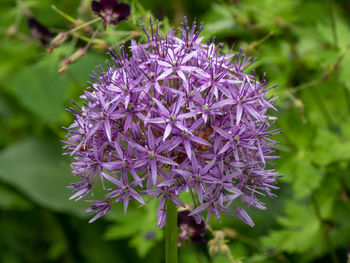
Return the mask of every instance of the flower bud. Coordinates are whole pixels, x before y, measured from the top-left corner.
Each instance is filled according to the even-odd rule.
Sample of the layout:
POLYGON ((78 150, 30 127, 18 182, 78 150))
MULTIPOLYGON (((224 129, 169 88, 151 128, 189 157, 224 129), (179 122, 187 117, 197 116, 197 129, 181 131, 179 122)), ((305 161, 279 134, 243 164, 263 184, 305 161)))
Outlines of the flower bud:
POLYGON ((237 233, 235 229, 229 228, 223 228, 223 230, 225 234, 225 236, 226 236, 232 239, 237 237, 237 233))
POLYGON ((214 239, 215 238, 217 241, 222 242, 223 242, 225 237, 225 233, 222 231, 216 231, 214 239))
POLYGON ((302 100, 301 100, 298 98, 296 98, 294 102, 295 106, 300 109, 303 109, 304 108, 304 104, 303 104, 302 100))
POLYGON ((107 1, 92 1, 91 4, 91 8, 94 13, 99 16, 104 20, 105 25, 110 24, 116 25, 117 24, 122 21, 126 20, 130 14, 130 6, 126 3, 119 2, 116 0, 111 0, 107 1))
POLYGON ((92 47, 97 51, 104 52, 108 51, 109 47, 107 43, 104 40, 100 39, 93 39, 91 43, 92 43, 92 47))
POLYGON ((52 52, 53 49, 61 45, 66 41, 67 37, 67 33, 66 32, 62 32, 58 34, 53 38, 52 42, 51 40, 51 45, 48 51, 51 52, 52 52))
POLYGON ((212 239, 208 242, 209 248, 209 253, 211 256, 215 256, 219 254, 221 254, 226 251, 226 248, 223 247, 227 244, 225 244, 225 239, 224 241, 225 235, 223 231, 215 231, 214 234, 214 238, 212 239))
POLYGON ((136 37, 140 35, 141 34, 137 31, 131 31, 131 35, 132 37, 136 37))
POLYGON ((63 59, 60 63, 59 69, 58 72, 60 75, 63 75, 67 69, 68 67, 72 62, 70 59, 64 58, 66 59, 63 59))
POLYGON ((224 256, 226 257, 230 257, 231 253, 229 247, 228 248, 227 244, 224 243, 220 245, 219 249, 219 253, 224 256))
POLYGON ((7 36, 11 37, 17 32, 18 28, 17 26, 13 24, 14 25, 12 25, 8 28, 7 33, 6 31, 7 36))
POLYGON ((216 243, 215 245, 215 242, 212 242, 215 240, 210 240, 209 243, 209 255, 212 257, 216 256, 218 254, 219 250, 219 249, 216 243))
POLYGON ((80 48, 68 57, 68 60, 70 60, 70 63, 74 63, 75 62, 81 58, 85 55, 86 51, 84 48, 80 48))

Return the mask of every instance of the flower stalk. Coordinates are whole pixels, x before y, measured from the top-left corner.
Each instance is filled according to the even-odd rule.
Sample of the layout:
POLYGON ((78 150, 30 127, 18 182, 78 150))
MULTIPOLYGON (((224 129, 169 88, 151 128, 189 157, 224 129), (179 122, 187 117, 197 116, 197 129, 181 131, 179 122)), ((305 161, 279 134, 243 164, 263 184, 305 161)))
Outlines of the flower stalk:
POLYGON ((166 263, 177 263, 177 213, 177 209, 173 202, 169 199, 167 201, 166 207, 167 215, 167 219, 165 227, 165 253, 166 263))

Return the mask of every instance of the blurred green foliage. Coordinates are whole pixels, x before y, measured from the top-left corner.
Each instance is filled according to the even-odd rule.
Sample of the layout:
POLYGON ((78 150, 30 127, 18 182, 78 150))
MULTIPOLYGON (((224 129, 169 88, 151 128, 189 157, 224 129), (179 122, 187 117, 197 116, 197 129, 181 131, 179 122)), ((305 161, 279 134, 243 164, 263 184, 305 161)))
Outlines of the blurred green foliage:
MULTIPOLYGON (((282 157, 277 162, 277 170, 285 176, 280 179, 280 190, 276 191, 278 198, 266 201, 268 209, 263 211, 248 210, 257 225, 252 229, 235 218, 224 217, 221 225, 214 221, 210 224, 214 230, 224 230, 230 252, 234 259, 244 262, 345 262, 350 241, 350 17, 350 2, 346 0, 224 0, 192 1, 130 0, 132 14, 129 20, 109 29, 103 39, 110 45, 126 42, 134 36, 139 41, 144 41, 138 24, 146 22, 151 14, 163 21, 163 30, 180 23, 184 15, 205 22, 204 37, 209 40, 216 35, 216 42, 225 42, 227 50, 234 43, 250 56, 259 57, 254 67, 260 76, 266 71, 271 84, 279 84, 270 94, 279 97, 276 127, 284 131, 275 138, 281 142, 277 153, 282 157)), ((69 191, 64 187, 75 179, 70 175, 69 158, 61 156, 60 140, 65 137, 61 127, 71 124, 71 116, 64 111, 72 99, 79 100, 91 72, 98 63, 103 64, 107 57, 104 53, 92 49, 77 63, 70 65, 62 77, 57 73, 60 61, 78 46, 84 46, 83 40, 73 39, 49 54, 36 40, 30 39, 23 8, 20 1, 6 0, 1 2, 0 17, 0 193, 0 262, 163 262, 163 232, 156 227, 154 201, 142 209, 132 205, 125 216, 119 206, 113 209, 113 214, 92 224, 87 224, 86 203, 68 201, 69 191), (15 24, 17 31, 14 35, 9 30, 15 24)), ((37 19, 57 33, 69 29, 69 23, 50 8, 53 3, 73 17, 78 17, 80 1, 27 0, 23 1, 37 19)), ((207 245, 199 246, 186 242, 180 249, 180 262, 228 262, 223 254, 210 258, 207 245)), ((212 232, 208 231, 206 240, 213 239, 212 232)))

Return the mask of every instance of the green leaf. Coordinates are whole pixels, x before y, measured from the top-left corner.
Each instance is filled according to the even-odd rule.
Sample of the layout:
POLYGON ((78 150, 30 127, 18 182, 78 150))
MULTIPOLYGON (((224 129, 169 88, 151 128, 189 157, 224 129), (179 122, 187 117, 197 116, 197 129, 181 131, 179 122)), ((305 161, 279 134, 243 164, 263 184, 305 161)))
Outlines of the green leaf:
POLYGON ((321 218, 325 220, 331 220, 333 216, 334 205, 336 200, 336 198, 339 193, 339 183, 338 181, 339 177, 335 174, 333 174, 337 171, 333 171, 328 173, 320 188, 316 193, 315 196, 317 203, 322 205, 319 206, 320 214, 321 218))
POLYGON ((276 248, 276 249, 293 253, 303 253, 320 245, 322 241, 322 236, 321 225, 313 210, 306 206, 289 201, 286 204, 286 216, 277 219, 284 228, 280 230, 273 231, 267 236, 262 238, 262 242, 265 248, 276 248))
POLYGON ((325 166, 333 162, 346 160, 350 160, 350 145, 349 130, 350 124, 344 123, 340 126, 342 134, 336 134, 327 129, 319 129, 317 133, 316 137, 314 141, 315 148, 313 152, 310 156, 312 160, 316 163, 320 165, 325 166))
POLYGON ((205 18, 207 22, 203 30, 203 34, 208 38, 210 38, 214 35, 230 35, 236 24, 232 15, 232 10, 228 9, 231 8, 221 4, 213 4, 211 8, 211 12, 207 14, 206 18, 205 18))
POLYGON ((57 151, 59 145, 50 143, 44 143, 33 139, 29 139, 13 145, 0 153, 0 179, 13 186, 27 195, 31 199, 38 204, 53 210, 58 211, 66 212, 77 215, 86 215, 81 202, 79 203, 73 201, 69 201, 70 191, 66 188, 73 180, 68 163, 63 160, 60 151, 57 151))
POLYGON ((339 78, 342 83, 350 90, 350 73, 349 75, 350 69, 350 50, 347 49, 346 54, 345 52, 344 57, 340 64, 339 71, 339 78))
POLYGON ((13 91, 14 93, 21 103, 34 113, 47 122, 58 122, 61 118, 64 111, 64 104, 67 87, 66 81, 58 76, 57 70, 56 66, 46 62, 44 63, 40 63, 30 66, 29 66, 18 73, 13 83, 13 91))
POLYGON ((32 208, 32 204, 27 200, 18 194, 5 187, 1 185, 0 186, 0 208, 6 210, 14 209, 25 210, 32 208))
POLYGON ((280 172, 284 175, 283 180, 291 183, 294 195, 297 199, 303 198, 311 194, 320 184, 323 177, 323 172, 322 168, 318 168, 314 166, 311 162, 309 158, 309 153, 302 150, 298 152, 298 153, 284 161, 280 166, 280 172))
MULTIPOLYGON (((350 43, 350 29, 346 20, 339 16, 337 16, 335 21, 338 40, 338 46, 341 48, 347 48, 350 43)), ((332 28, 330 23, 328 24, 323 23, 319 22, 317 25, 316 29, 319 36, 321 37, 326 41, 330 43, 334 43, 333 34, 332 28)))
POLYGON ((127 212, 125 215, 121 215, 116 218, 116 223, 107 230, 105 234, 105 238, 109 240, 116 240, 121 239, 130 238, 129 244, 135 248, 140 258, 144 258, 147 254, 156 244, 158 242, 163 239, 163 231, 157 227, 156 220, 156 208, 157 202, 154 201, 141 208, 129 207, 127 212))

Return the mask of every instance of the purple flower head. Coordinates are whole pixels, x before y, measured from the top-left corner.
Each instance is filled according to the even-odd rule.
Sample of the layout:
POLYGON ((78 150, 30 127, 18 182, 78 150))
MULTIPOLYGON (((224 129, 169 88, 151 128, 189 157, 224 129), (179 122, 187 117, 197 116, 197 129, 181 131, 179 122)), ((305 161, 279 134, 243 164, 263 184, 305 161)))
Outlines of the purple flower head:
MULTIPOLYGON (((81 176, 81 181, 70 186, 73 191, 72 198, 79 199, 89 194, 93 187, 98 187, 100 180, 106 192, 104 200, 98 201, 89 209, 95 212, 95 219, 107 213, 111 205, 121 203, 126 212, 129 202, 145 205, 143 194, 159 200, 157 219, 159 228, 164 225, 167 217, 165 203, 169 199, 178 207, 186 207, 178 195, 184 192, 191 192, 193 199, 193 209, 187 216, 202 226, 202 215, 209 221, 213 214, 219 221, 222 213, 234 215, 249 225, 255 225, 243 208, 236 208, 237 201, 259 209, 265 209, 264 204, 257 198, 261 195, 272 196, 278 174, 274 170, 271 160, 279 158, 273 155, 276 143, 270 136, 280 132, 270 128, 275 118, 269 115, 269 109, 274 109, 275 98, 267 97, 267 81, 247 72, 248 67, 255 61, 243 55, 241 51, 223 54, 221 46, 211 42, 204 44, 200 35, 203 26, 196 27, 195 21, 190 28, 186 20, 177 31, 169 30, 167 35, 163 37, 159 34, 159 24, 154 27, 151 23, 151 33, 144 30, 149 42, 140 45, 132 39, 130 57, 124 46, 110 51, 112 62, 104 70, 101 65, 91 76, 92 82, 81 98, 85 101, 81 107, 76 104, 68 110, 75 116, 75 122, 69 127, 65 148, 74 158, 72 165, 74 175, 81 176)), ((94 2, 95 8, 112 10, 112 1, 102 1, 98 3, 94 2)))
POLYGON ((103 19, 106 25, 111 24, 115 25, 122 21, 127 19, 127 18, 130 14, 130 7, 128 4, 124 3, 120 3, 116 0, 100 0, 99 2, 94 0, 91 4, 91 7, 94 13, 95 13, 103 19))
POLYGON ((49 42, 49 40, 53 35, 49 29, 45 26, 41 24, 38 20, 32 17, 28 17, 27 20, 28 28, 30 29, 30 33, 32 38, 36 38, 40 40, 42 44, 43 45, 47 45, 49 42))

